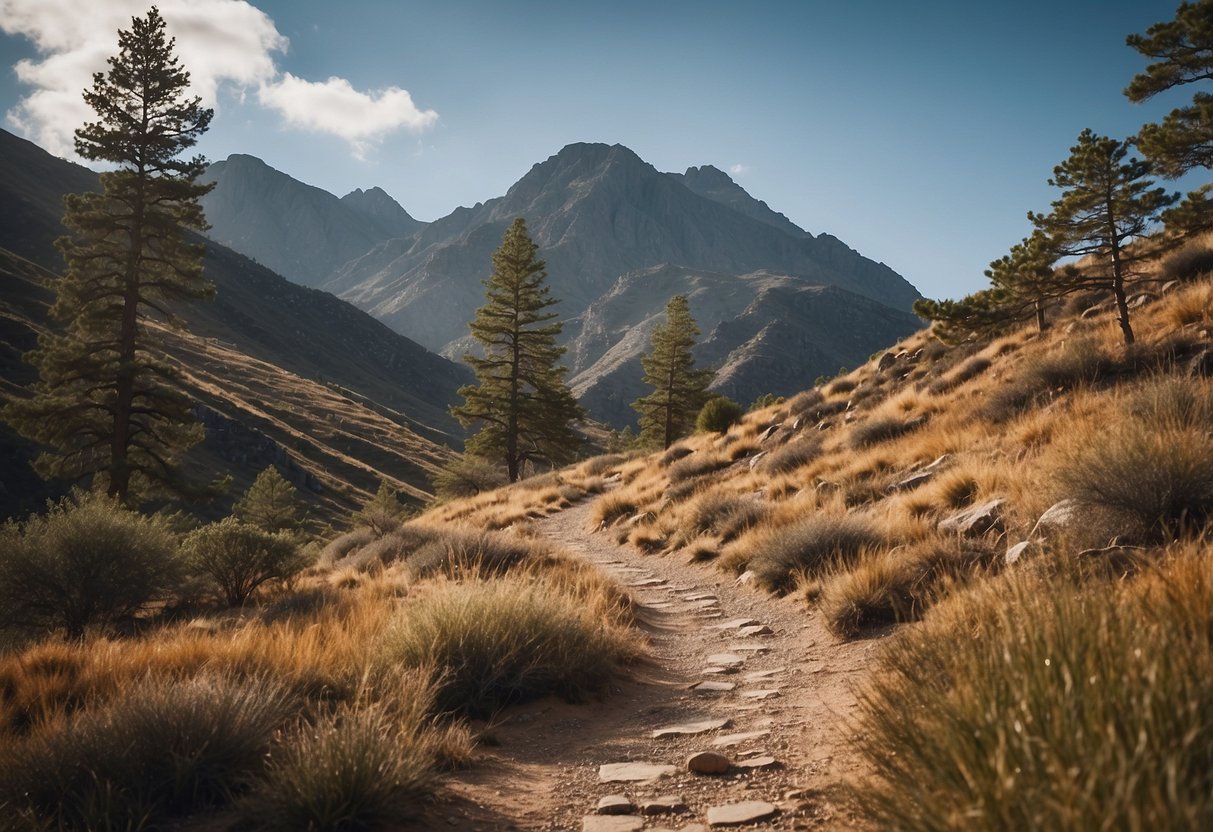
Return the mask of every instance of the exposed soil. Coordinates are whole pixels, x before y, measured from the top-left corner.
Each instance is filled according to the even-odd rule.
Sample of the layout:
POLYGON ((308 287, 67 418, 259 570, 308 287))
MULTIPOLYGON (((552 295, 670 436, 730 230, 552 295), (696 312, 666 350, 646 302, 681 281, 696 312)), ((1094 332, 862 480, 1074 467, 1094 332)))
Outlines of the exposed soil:
POLYGON ((650 640, 651 659, 633 668, 629 677, 601 700, 576 705, 548 699, 508 710, 497 723, 487 726, 485 756, 472 770, 456 773, 426 821, 433 828, 482 830, 579 830, 604 795, 625 795, 635 803, 661 795, 678 795, 687 804, 687 812, 646 817, 644 829, 704 829, 709 807, 757 799, 777 805, 778 816, 745 828, 778 829, 851 829, 858 824, 838 785, 862 774, 862 763, 850 748, 856 684, 868 666, 875 641, 840 643, 826 631, 821 619, 792 600, 774 598, 757 589, 741 586, 709 564, 688 564, 681 558, 644 555, 614 542, 607 532, 589 532, 590 502, 538 521, 539 533, 615 575, 638 600, 640 620, 650 640), (676 772, 650 782, 600 782, 599 766, 630 761, 674 765, 676 772), (735 768, 723 775, 692 774, 686 768, 687 757, 699 751, 716 751, 729 757, 735 768), (690 736, 653 738, 655 730, 681 723, 728 719, 727 726, 690 736), (773 632, 743 636, 739 627, 722 625, 749 618, 773 632), (704 672, 726 652, 743 660, 727 672, 704 672), (762 756, 775 757, 776 766, 739 770, 737 762, 762 756), (735 685, 728 691, 698 692, 691 688, 707 680, 735 685), (767 731, 725 747, 713 742, 729 735, 767 731))

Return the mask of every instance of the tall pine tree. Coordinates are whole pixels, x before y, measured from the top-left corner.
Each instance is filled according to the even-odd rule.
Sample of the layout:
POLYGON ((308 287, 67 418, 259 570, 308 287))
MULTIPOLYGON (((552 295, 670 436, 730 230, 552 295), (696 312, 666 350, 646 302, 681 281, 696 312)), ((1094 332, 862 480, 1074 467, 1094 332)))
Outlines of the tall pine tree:
POLYGON ((667 448, 674 440, 690 431, 700 410, 707 401, 707 388, 713 376, 711 369, 695 369, 691 351, 700 330, 691 315, 686 296, 676 295, 667 303, 665 323, 658 326, 652 334, 650 351, 641 359, 645 382, 654 390, 631 405, 640 413, 641 441, 660 444, 667 448))
POLYGON ((1087 128, 1079 136, 1069 158, 1055 168, 1049 184, 1062 189, 1062 196, 1052 203, 1052 212, 1046 216, 1029 212, 1028 219, 1046 236, 1048 248, 1058 256, 1091 257, 1091 264, 1080 270, 1070 265, 1059 274, 1064 292, 1095 288, 1112 291, 1126 345, 1134 343, 1125 286, 1126 280, 1137 272, 1142 261, 1157 257, 1157 248, 1130 244, 1143 238, 1164 210, 1179 198, 1153 185, 1150 162, 1128 157, 1129 142, 1097 135, 1087 128))
POLYGON ((465 402, 450 411, 465 426, 480 424, 480 429, 466 444, 467 453, 503 462, 510 483, 518 480, 527 461, 556 465, 573 459, 579 441, 571 425, 584 415, 564 382, 565 368, 556 364, 565 351, 555 343, 561 330, 546 281, 545 263, 536 259, 537 247, 529 237, 525 221, 516 217, 492 258, 493 272, 485 282, 487 303, 478 309, 469 329, 483 349, 483 356, 464 355, 477 376, 477 383, 458 390, 465 402))
POLYGON ((51 317, 65 323, 65 332, 46 334, 27 358, 41 374, 32 398, 6 407, 5 417, 21 434, 50 447, 35 463, 41 475, 77 481, 95 479, 113 496, 126 500, 159 492, 186 492, 175 461, 178 453, 200 439, 202 430, 192 421, 190 400, 174 385, 174 370, 155 354, 148 315, 172 319, 165 301, 208 297, 214 289, 201 273, 202 246, 186 242, 185 231, 207 227, 198 200, 209 188, 194 182, 205 166, 201 156, 188 160, 177 158, 207 129, 213 113, 188 95, 189 74, 180 67, 160 13, 153 7, 144 18, 133 18, 131 29, 118 32, 119 54, 109 59, 109 71, 96 74, 84 97, 98 118, 76 130, 75 147, 79 156, 115 167, 100 176, 102 192, 67 196, 64 223, 71 234, 56 241, 68 268, 57 284, 51 317))

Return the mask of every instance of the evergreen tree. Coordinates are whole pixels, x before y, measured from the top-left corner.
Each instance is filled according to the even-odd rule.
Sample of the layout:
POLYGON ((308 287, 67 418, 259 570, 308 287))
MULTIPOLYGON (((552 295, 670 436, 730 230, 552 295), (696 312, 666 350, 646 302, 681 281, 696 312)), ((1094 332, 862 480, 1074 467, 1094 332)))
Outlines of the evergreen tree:
POLYGON ((1008 254, 992 262, 985 274, 999 294, 1002 310, 1010 320, 1017 322, 1029 314, 1034 315, 1038 330, 1042 332, 1048 327, 1045 312, 1048 301, 1058 296, 1060 292, 1053 265, 1057 258, 1046 235, 1038 230, 1011 248, 1008 254))
POLYGON ((64 332, 44 335, 28 358, 40 374, 32 399, 16 402, 5 409, 5 417, 22 435, 51 447, 35 463, 41 475, 77 481, 93 478, 103 484, 108 493, 123 500, 160 491, 185 492, 176 463, 177 454, 201 438, 201 428, 192 421, 190 400, 174 385, 173 368, 154 354, 153 339, 146 320, 150 313, 171 319, 165 301, 208 297, 214 289, 201 273, 202 246, 186 242, 185 231, 207 227, 197 199, 210 188, 194 182, 205 166, 203 158, 178 159, 208 127, 213 112, 186 95, 190 75, 179 66, 159 12, 153 7, 145 18, 133 18, 131 30, 118 32, 119 54, 109 59, 109 71, 96 74, 84 98, 99 117, 76 130, 75 145, 78 155, 116 168, 100 175, 102 192, 67 196, 64 223, 72 234, 56 241, 68 268, 57 284, 51 317, 66 324, 64 332))
POLYGON ((258 527, 270 533, 294 530, 298 528, 300 511, 295 488, 279 472, 275 466, 269 465, 261 472, 233 509, 233 514, 244 522, 258 527))
POLYGON ((579 442, 571 424, 584 416, 564 381, 566 369, 556 364, 565 351, 555 343, 561 327, 552 308, 556 303, 547 289, 545 263, 536 259, 537 247, 529 238, 523 218, 515 218, 492 259, 493 271, 485 282, 487 303, 478 309, 469 329, 483 349, 483 357, 465 355, 478 380, 458 390, 465 403, 451 408, 452 414, 465 426, 480 424, 480 429, 465 445, 468 454, 503 461, 509 482, 517 482, 527 461, 557 465, 573 459, 579 442))
POLYGON ((708 399, 707 388, 714 374, 708 369, 695 369, 691 350, 700 331, 690 313, 686 296, 676 295, 667 303, 665 323, 657 327, 652 334, 650 351, 642 359, 645 383, 653 387, 653 392, 635 401, 631 406, 640 413, 641 441, 660 444, 667 449, 674 440, 690 431, 700 410, 708 399))
POLYGON ((1059 256, 1090 257, 1093 263, 1080 270, 1071 266, 1061 271, 1059 291, 1068 292, 1089 288, 1109 289, 1114 297, 1126 346, 1134 342, 1124 282, 1133 275, 1142 261, 1157 256, 1157 248, 1130 244, 1142 238, 1164 210, 1179 198, 1153 185, 1150 162, 1132 158, 1126 159, 1130 142, 1096 135, 1088 129, 1082 132, 1068 159, 1054 169, 1054 175, 1049 184, 1062 189, 1062 196, 1052 203, 1052 212, 1046 216, 1029 212, 1028 217, 1047 239, 1049 248, 1059 256))
POLYGON ((1005 289, 992 287, 972 293, 958 300, 947 299, 937 300, 922 298, 913 303, 914 314, 933 323, 932 333, 942 342, 948 344, 957 344, 973 338, 981 339, 1002 331, 1012 319, 1007 310, 1012 302, 1005 289))
POLYGON ((369 527, 379 538, 399 527, 409 514, 408 510, 400 503, 397 491, 385 480, 381 480, 376 493, 353 517, 356 524, 369 527))

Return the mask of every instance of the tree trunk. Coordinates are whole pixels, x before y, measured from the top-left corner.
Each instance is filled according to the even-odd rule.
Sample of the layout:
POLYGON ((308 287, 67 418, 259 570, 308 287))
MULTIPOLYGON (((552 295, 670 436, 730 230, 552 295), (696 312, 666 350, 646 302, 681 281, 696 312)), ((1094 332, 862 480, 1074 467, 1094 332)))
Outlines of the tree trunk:
POLYGON ((1043 333, 1047 327, 1044 305, 1042 299, 1037 299, 1035 302, 1035 312, 1038 331, 1043 333))
POLYGON ((139 300, 140 296, 139 275, 143 246, 142 231, 144 212, 144 194, 143 171, 140 169, 131 221, 129 249, 126 269, 120 337, 119 363, 115 387, 115 396, 108 494, 125 503, 129 493, 131 472, 129 462, 129 452, 135 376, 139 300))

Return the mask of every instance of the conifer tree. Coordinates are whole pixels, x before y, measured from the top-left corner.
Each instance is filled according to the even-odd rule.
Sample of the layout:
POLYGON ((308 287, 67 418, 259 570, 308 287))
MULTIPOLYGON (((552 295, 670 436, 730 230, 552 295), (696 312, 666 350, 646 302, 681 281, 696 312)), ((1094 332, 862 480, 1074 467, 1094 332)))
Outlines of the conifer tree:
POLYGON ((397 491, 385 480, 381 479, 377 492, 354 516, 355 523, 370 528, 378 537, 382 537, 400 526, 409 513, 399 500, 397 491))
POLYGON ((1059 276, 1062 291, 1069 292, 1090 288, 1110 290, 1114 297, 1126 346, 1134 342, 1124 282, 1133 275, 1142 261, 1157 256, 1157 248, 1129 245, 1142 238, 1159 218, 1162 211, 1178 199, 1178 195, 1152 186, 1150 162, 1132 158, 1126 159, 1130 142, 1097 135, 1088 129, 1082 132, 1068 159, 1056 167, 1049 184, 1062 189, 1062 196, 1052 203, 1052 212, 1044 216, 1029 211, 1028 218, 1047 237, 1049 249, 1061 257, 1092 257, 1092 264, 1080 270, 1072 266, 1066 267, 1059 276))
POLYGON ((686 296, 676 295, 667 303, 665 323, 658 326, 652 334, 650 351, 641 359, 645 383, 653 387, 653 392, 635 401, 631 406, 640 413, 641 440, 650 443, 659 443, 667 449, 675 439, 689 432, 694 426, 697 415, 708 399, 707 388, 713 376, 710 369, 695 369, 691 350, 700 331, 690 312, 686 296))
POLYGON ((244 522, 258 527, 270 533, 294 530, 298 528, 300 509, 295 488, 282 476, 274 465, 268 465, 257 477, 254 482, 233 508, 233 514, 244 522))
POLYGON ((126 501, 138 494, 187 491, 175 462, 178 453, 202 438, 187 397, 174 385, 174 370, 155 355, 146 317, 153 314, 172 319, 165 302, 210 296, 214 289, 201 273, 202 246, 186 242, 185 231, 207 227, 197 199, 210 188, 194 182, 205 166, 201 156, 188 160, 177 158, 207 129, 213 113, 188 95, 189 74, 180 67, 160 13, 153 7, 144 18, 133 18, 131 29, 118 32, 119 53, 109 59, 109 71, 96 74, 84 97, 98 117, 75 131, 75 147, 79 156, 115 167, 100 175, 102 192, 67 196, 64 223, 71 234, 56 241, 66 263, 66 272, 58 282, 51 317, 66 324, 64 332, 46 334, 27 357, 41 375, 31 398, 8 406, 4 416, 23 435, 50 447, 35 463, 40 474, 75 481, 93 478, 111 495, 126 501))
POLYGON ((545 262, 536 258, 537 247, 529 237, 524 219, 516 217, 492 258, 493 271, 485 282, 487 300, 470 324, 471 333, 483 348, 483 356, 465 355, 464 360, 472 366, 478 382, 458 390, 465 402, 450 411, 465 426, 480 424, 480 430, 465 444, 468 454, 503 462, 509 482, 517 482, 527 461, 556 465, 573 459, 579 441, 571 425, 584 415, 564 381, 566 369, 556 364, 565 351, 555 343, 561 330, 546 281, 545 262))
POLYGON ((994 289, 999 291, 1002 309, 1010 320, 1017 322, 1029 314, 1035 317, 1038 330, 1042 332, 1048 327, 1045 311, 1048 301, 1062 294, 1053 267, 1057 257, 1044 233, 1038 230, 1011 248, 1009 253, 991 263, 985 274, 989 278, 994 289))

